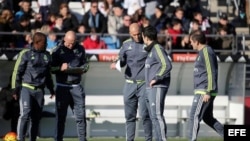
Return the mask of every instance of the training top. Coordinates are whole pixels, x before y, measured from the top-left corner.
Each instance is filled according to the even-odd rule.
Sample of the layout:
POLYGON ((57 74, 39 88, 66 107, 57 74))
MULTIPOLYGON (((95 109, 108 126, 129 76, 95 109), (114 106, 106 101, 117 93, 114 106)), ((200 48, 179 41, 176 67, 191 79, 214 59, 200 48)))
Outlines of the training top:
POLYGON ((44 88, 46 85, 52 95, 54 92, 53 86, 54 88, 53 82, 50 71, 51 63, 51 56, 49 52, 47 51, 41 51, 35 50, 32 46, 29 48, 23 49, 19 54, 15 64, 14 70, 12 76, 12 82, 11 86, 14 91, 15 94, 19 93, 23 82, 24 83, 25 83, 35 87, 44 88))
POLYGON ((218 64, 216 55, 213 50, 210 46, 205 46, 204 48, 199 51, 194 65, 194 86, 195 94, 205 94, 216 95, 217 91, 217 84, 218 68, 218 64))
POLYGON ((122 67, 126 66, 125 73, 125 79, 134 80, 132 81, 141 80, 145 80, 145 69, 144 71, 145 65, 145 60, 147 56, 147 52, 144 49, 144 44, 135 42, 131 37, 123 42, 123 44, 119 52, 119 56, 118 60, 120 60, 120 66, 122 67))
POLYGON ((150 85, 151 80, 156 80, 156 82, 153 87, 169 87, 170 83, 171 74, 170 73, 172 69, 172 65, 168 57, 168 55, 164 48, 162 46, 155 42, 152 42, 150 45, 145 48, 145 50, 149 52, 147 57, 145 65, 146 87, 150 87, 149 83, 150 85))

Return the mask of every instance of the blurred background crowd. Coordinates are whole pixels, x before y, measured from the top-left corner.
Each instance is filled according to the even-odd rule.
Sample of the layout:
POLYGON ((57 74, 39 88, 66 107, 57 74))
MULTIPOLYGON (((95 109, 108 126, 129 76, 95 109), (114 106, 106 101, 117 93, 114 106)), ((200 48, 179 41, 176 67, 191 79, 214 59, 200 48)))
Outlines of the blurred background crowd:
MULTIPOLYGON (((201 5, 199 0, 32 0, 0 0, 0 47, 21 48, 28 47, 32 41, 32 34, 37 31, 45 32, 48 37, 48 49, 52 49, 68 30, 73 30, 77 32, 79 43, 83 45, 86 49, 119 49, 123 41, 129 37, 129 25, 133 22, 137 22, 143 27, 150 24, 156 27, 159 34, 158 42, 168 50, 187 50, 191 49, 189 42, 188 35, 192 30, 201 29, 204 33, 209 34, 222 35, 217 37, 208 37, 207 42, 215 49, 231 50, 234 43, 233 39, 236 34, 235 26, 228 18, 228 13, 219 13, 218 18, 218 22, 215 23, 210 20, 210 15, 201 5), (71 1, 77 2, 82 9, 82 13, 76 13, 68 6, 71 1), (32 8, 37 6, 38 10, 32 8)), ((243 26, 247 26, 246 21, 245 0, 241 0, 237 8, 242 8, 241 12, 244 14, 241 22, 243 26)))

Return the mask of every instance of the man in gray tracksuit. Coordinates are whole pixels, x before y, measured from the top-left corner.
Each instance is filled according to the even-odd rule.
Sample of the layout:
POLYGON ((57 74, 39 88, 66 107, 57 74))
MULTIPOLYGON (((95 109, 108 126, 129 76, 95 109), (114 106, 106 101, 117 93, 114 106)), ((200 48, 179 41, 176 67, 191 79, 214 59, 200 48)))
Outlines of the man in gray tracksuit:
POLYGON ((30 48, 23 49, 19 54, 17 59, 15 65, 12 76, 12 82, 11 86, 13 90, 13 96, 17 101, 17 96, 19 96, 20 114, 18 121, 17 132, 17 137, 18 141, 24 141, 25 139, 29 121, 30 121, 29 136, 29 141, 36 141, 39 127, 39 123, 42 116, 42 111, 44 104, 44 89, 46 85, 52 95, 54 95, 54 86, 50 71, 51 65, 51 58, 50 53, 46 51, 47 38, 45 34, 38 32, 36 32, 33 37, 33 42, 30 48))
POLYGON ((149 27, 144 28, 142 34, 143 39, 145 44, 148 45, 144 48, 148 53, 148 55, 145 64, 145 76, 146 84, 147 100, 148 100, 147 104, 148 108, 149 106, 151 119, 154 127, 156 141, 166 141, 167 139, 167 128, 164 117, 163 112, 164 112, 165 98, 167 94, 168 89, 170 85, 170 73, 172 69, 172 65, 169 59, 168 60, 168 55, 164 48, 160 45, 157 42, 157 32, 155 28, 151 26, 147 26, 149 27))
POLYGON ((224 128, 222 124, 216 119, 213 116, 213 103, 216 96, 218 87, 217 85, 218 67, 217 58, 215 54, 215 53, 211 47, 206 45, 206 39, 205 34, 198 30, 190 34, 190 41, 193 48, 193 49, 198 51, 198 55, 197 56, 194 67, 194 97, 192 105, 190 114, 189 131, 189 141, 196 141, 200 125, 200 121, 203 120, 208 125, 216 131, 219 135, 223 137, 224 133, 224 128))
MULTIPOLYGON (((144 69, 145 65, 145 60, 147 56, 147 52, 143 48, 143 44, 140 35, 141 35, 139 25, 136 23, 132 23, 129 28, 131 37, 128 40, 124 41, 119 53, 119 57, 118 59, 120 62, 119 66, 123 67, 127 65, 125 72, 125 76, 126 82, 123 89, 125 110, 126 126, 126 141, 134 141, 135 136, 136 122, 138 103, 139 101, 139 109, 144 129, 145 137, 145 141, 152 141, 152 123, 150 119, 149 112, 146 105, 145 96, 145 73, 144 69)), ((111 63, 111 69, 115 69, 115 63, 111 63)))

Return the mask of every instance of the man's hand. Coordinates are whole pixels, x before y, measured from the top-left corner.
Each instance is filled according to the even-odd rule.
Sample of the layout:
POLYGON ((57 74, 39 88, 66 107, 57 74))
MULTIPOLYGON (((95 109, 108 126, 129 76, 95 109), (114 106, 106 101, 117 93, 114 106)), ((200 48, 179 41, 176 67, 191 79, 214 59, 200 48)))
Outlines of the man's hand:
POLYGON ((116 70, 116 63, 114 62, 110 65, 110 69, 115 70, 116 70))
POLYGON ((12 96, 14 100, 18 100, 18 95, 17 94, 13 94, 12 96))
POLYGON ((151 80, 150 83, 150 87, 154 87, 153 86, 156 82, 156 80, 151 80))
POLYGON ((61 66, 61 71, 64 71, 68 69, 68 64, 67 63, 63 63, 61 66))
POLYGON ((52 99, 55 97, 55 94, 51 94, 49 98, 52 99))
POLYGON ((209 94, 205 94, 203 98, 203 102, 208 102, 209 101, 211 96, 209 94))

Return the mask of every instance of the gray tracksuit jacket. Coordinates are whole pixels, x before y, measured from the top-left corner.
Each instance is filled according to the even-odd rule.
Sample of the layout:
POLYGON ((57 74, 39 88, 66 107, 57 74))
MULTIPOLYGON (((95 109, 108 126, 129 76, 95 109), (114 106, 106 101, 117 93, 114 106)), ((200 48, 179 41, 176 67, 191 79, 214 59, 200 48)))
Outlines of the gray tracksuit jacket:
POLYGON ((218 64, 216 55, 211 47, 207 46, 198 52, 198 55, 195 62, 194 69, 194 84, 195 94, 205 94, 216 95, 217 91, 217 84, 218 68, 218 64))
POLYGON ((51 63, 51 57, 49 52, 47 51, 39 51, 35 50, 31 45, 31 47, 27 49, 23 49, 19 54, 18 58, 16 62, 12 76, 12 88, 16 94, 19 93, 19 92, 23 82, 24 83, 37 87, 44 88, 46 85, 52 94, 54 94, 54 90, 53 88, 54 86, 52 78, 50 71, 51 63))
POLYGON ((119 58, 121 67, 123 67, 126 65, 127 65, 125 71, 125 79, 134 80, 134 81, 139 80, 145 80, 145 69, 144 71, 145 65, 145 60, 147 56, 147 52, 143 49, 144 45, 143 43, 138 43, 134 41, 131 38, 125 41, 124 41, 119 53, 119 58))
POLYGON ((172 69, 172 65, 168 57, 168 55, 164 48, 160 45, 155 42, 152 42, 150 45, 145 48, 145 50, 149 52, 148 56, 147 57, 145 65, 146 81, 146 87, 150 87, 149 86, 151 80, 156 80, 156 82, 154 86, 159 87, 169 87, 170 83, 170 79, 171 75, 170 72, 172 69))

